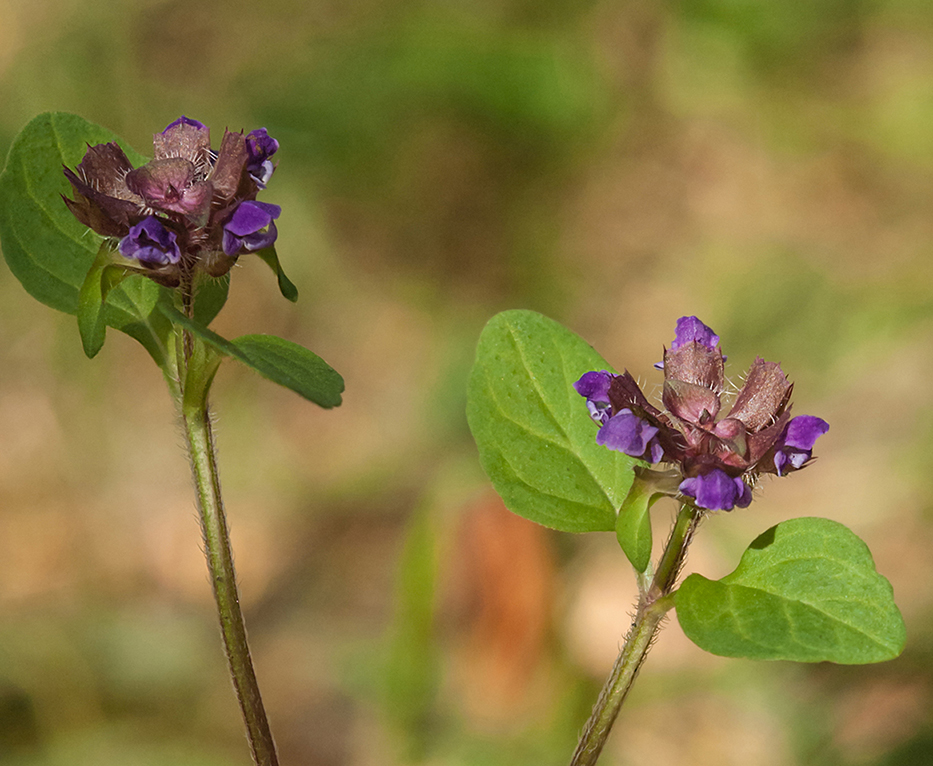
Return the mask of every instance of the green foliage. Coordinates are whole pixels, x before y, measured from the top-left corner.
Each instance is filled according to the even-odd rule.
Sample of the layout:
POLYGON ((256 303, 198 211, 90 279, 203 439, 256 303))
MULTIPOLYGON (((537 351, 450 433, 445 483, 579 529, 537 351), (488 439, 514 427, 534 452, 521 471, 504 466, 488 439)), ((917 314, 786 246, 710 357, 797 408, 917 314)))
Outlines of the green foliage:
POLYGON ((863 664, 891 659, 899 655, 905 643, 905 627, 893 599, 890 583, 877 573, 870 553, 864 543, 842 524, 822 518, 800 518, 781 523, 758 537, 745 552, 737 569, 717 582, 693 573, 675 594, 678 619, 686 635, 700 647, 717 655, 758 659, 780 659, 810 662, 828 661, 846 664, 863 664))
POLYGON ((88 272, 79 292, 77 315, 79 330, 85 354, 92 359, 100 350, 104 344, 106 328, 103 316, 103 306, 108 293, 118 282, 122 275, 117 275, 112 281, 107 273, 113 270, 110 247, 104 242, 91 268, 88 272))
MULTIPOLYGON (((172 364, 168 351, 173 324, 186 328, 222 354, 238 359, 266 377, 327 408, 339 405, 344 384, 341 376, 315 354, 294 343, 272 336, 248 335, 229 342, 206 328, 226 302, 230 278, 202 279, 197 286, 192 320, 175 310, 170 291, 143 276, 130 274, 112 261, 112 249, 105 241, 78 221, 62 202, 62 195, 72 193, 61 166, 75 167, 81 162, 88 145, 117 141, 135 166, 146 160, 121 143, 113 134, 74 115, 48 112, 31 121, 15 140, 0 180, 0 234, 7 263, 28 292, 46 305, 77 316, 82 345, 88 357, 94 357, 103 346, 107 324, 139 339, 164 371, 172 364)), ((295 302, 298 291, 284 273, 273 247, 259 254, 275 273, 283 296, 295 302)), ((215 363, 205 374, 203 395, 216 369, 215 363)))
POLYGON ((255 253, 273 270, 276 275, 277 281, 281 294, 287 299, 292 302, 296 302, 298 298, 298 291, 296 286, 288 279, 283 270, 274 247, 271 246, 255 253))
POLYGON ((469 384, 467 416, 486 473, 510 511, 548 527, 571 532, 615 530, 617 513, 631 486, 635 460, 596 444, 594 425, 573 385, 585 372, 611 368, 583 339, 546 317, 530 311, 501 312, 488 323, 481 336, 469 384))
MULTIPOLYGON (((143 158, 108 131, 71 114, 47 113, 38 116, 27 125, 13 143, 3 172, 0 176, 0 238, 7 264, 28 292, 44 304, 67 313, 77 314, 80 291, 99 251, 102 239, 79 222, 62 202, 61 195, 71 193, 71 188, 61 171, 63 166, 75 167, 82 159, 89 144, 117 141, 134 164, 144 162, 143 158)), ((136 338, 160 365, 164 364, 165 343, 170 327, 161 314, 154 311, 156 304, 167 297, 166 291, 150 280, 136 276, 111 292, 99 318, 84 313, 85 346, 95 353, 103 339, 103 322, 136 338)), ((85 305, 94 300, 92 288, 85 296, 85 305)))
POLYGON ((162 306, 163 313, 174 323, 189 331, 221 354, 234 358, 250 367, 268 379, 294 391, 303 397, 325 408, 335 407, 341 403, 344 384, 342 377, 316 354, 297 344, 275 336, 263 335, 245 335, 230 341, 185 316, 172 307, 162 306))
POLYGON ((212 278, 202 275, 196 284, 193 317, 195 321, 204 326, 208 326, 224 306, 228 296, 230 284, 230 273, 219 278, 212 278))
POLYGON ((652 533, 649 511, 654 502, 663 495, 654 492, 650 484, 640 480, 636 477, 618 515, 615 529, 618 541, 622 549, 636 570, 641 573, 648 569, 652 550, 652 533))

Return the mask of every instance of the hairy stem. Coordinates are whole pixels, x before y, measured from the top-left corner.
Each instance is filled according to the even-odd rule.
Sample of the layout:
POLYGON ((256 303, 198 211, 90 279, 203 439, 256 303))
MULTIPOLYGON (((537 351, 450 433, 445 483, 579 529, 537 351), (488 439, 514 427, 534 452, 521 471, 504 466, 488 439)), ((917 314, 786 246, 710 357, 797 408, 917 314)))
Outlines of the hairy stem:
POLYGON ((640 596, 632 626, 625 639, 624 644, 586 724, 571 762, 571 766, 593 766, 597 761, 613 725, 665 616, 673 604, 670 596, 685 558, 687 549, 702 515, 691 503, 682 505, 651 584, 647 590, 640 596))
POLYGON ((242 712, 254 763, 258 766, 278 766, 277 754, 264 708, 250 654, 244 620, 241 612, 232 552, 222 500, 213 435, 207 403, 207 393, 212 375, 202 355, 193 352, 194 342, 187 332, 177 339, 185 352, 177 355, 183 378, 180 406, 196 489, 198 507, 208 567, 217 607, 223 641, 233 684, 242 712))

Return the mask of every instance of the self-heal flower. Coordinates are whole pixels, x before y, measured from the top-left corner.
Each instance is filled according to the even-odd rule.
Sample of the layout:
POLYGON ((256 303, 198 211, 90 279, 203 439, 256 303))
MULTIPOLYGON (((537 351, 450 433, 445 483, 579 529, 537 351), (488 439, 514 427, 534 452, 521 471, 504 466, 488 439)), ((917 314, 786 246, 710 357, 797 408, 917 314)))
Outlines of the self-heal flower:
POLYGON ((748 506, 752 501, 751 488, 739 477, 729 476, 725 471, 718 469, 712 469, 706 473, 683 480, 679 486, 679 491, 683 494, 694 498, 697 506, 714 510, 730 510, 736 506, 743 508, 748 506))
POLYGON ((678 318, 675 330, 675 338, 671 345, 672 351, 694 341, 711 351, 718 345, 720 337, 695 316, 678 318))
POLYGON ((774 464, 777 475, 781 476, 790 471, 799 469, 811 459, 813 447, 817 438, 829 430, 829 423, 815 416, 799 416, 790 420, 775 445, 774 450, 774 464))
POLYGON ((246 143, 248 155, 247 170, 260 189, 264 189, 273 174, 275 167, 270 158, 276 153, 279 147, 278 141, 270 136, 265 127, 251 131, 246 137, 246 143))
POLYGON ((606 371, 585 373, 574 385, 575 390, 586 398, 591 418, 601 426, 597 436, 597 443, 617 451, 655 463, 663 458, 663 450, 656 438, 659 429, 634 414, 630 408, 613 413, 609 398, 609 389, 614 376, 606 371))
POLYGON ((663 411, 649 402, 629 372, 617 376, 604 371, 585 374, 574 386, 585 397, 591 415, 601 426, 597 439, 600 444, 652 462, 667 462, 676 465, 682 477, 678 491, 693 498, 697 506, 712 510, 731 510, 734 506, 745 507, 751 502, 751 486, 761 472, 781 476, 804 467, 812 458, 813 443, 830 428, 824 420, 811 416, 790 417, 790 398, 793 387, 777 364, 758 358, 749 369, 744 385, 723 417, 724 358, 719 347, 719 336, 694 316, 678 319, 675 339, 660 366, 665 376, 662 397, 663 411))
POLYGON ((245 201, 237 208, 228 222, 224 224, 223 249, 228 256, 235 256, 243 250, 250 252, 262 249, 273 244, 277 237, 277 232, 274 221, 281 214, 281 209, 278 205, 253 201, 245 201))
POLYGON ((181 253, 177 243, 177 235, 168 229, 154 216, 149 216, 131 228, 129 234, 119 242, 119 251, 124 257, 138 261, 147 266, 164 266, 170 264, 177 264, 181 258, 181 253))
POLYGON ((196 270, 217 278, 227 273, 236 261, 236 254, 262 249, 274 242, 277 232, 272 221, 281 213, 278 206, 256 201, 257 193, 265 188, 274 168, 269 158, 278 150, 278 143, 264 128, 248 133, 225 131, 219 149, 212 150, 209 127, 184 115, 153 136, 153 160, 135 169, 120 146, 114 142, 90 147, 76 169, 63 169, 74 190, 74 199, 64 198, 65 204, 82 223, 104 237, 113 239, 121 254, 140 265, 136 270, 164 285, 174 287, 190 282, 196 270))
POLYGON ((605 425, 611 415, 611 410, 608 393, 612 375, 606 371, 594 372, 585 373, 574 385, 575 391, 586 398, 591 418, 600 425, 605 425))

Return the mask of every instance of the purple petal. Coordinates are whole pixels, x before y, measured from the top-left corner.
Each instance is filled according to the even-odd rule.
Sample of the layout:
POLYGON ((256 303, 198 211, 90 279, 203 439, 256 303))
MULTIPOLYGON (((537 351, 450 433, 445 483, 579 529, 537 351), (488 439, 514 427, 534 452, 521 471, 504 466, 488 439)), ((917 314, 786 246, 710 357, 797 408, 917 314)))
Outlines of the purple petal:
POLYGON ((736 506, 744 508, 751 504, 751 491, 741 478, 733 478, 720 469, 713 469, 707 473, 685 479, 680 485, 679 489, 683 494, 694 498, 697 506, 710 510, 731 510, 736 506))
POLYGON ((204 129, 205 125, 196 120, 187 117, 183 115, 166 127, 162 132, 164 134, 171 129, 179 125, 185 125, 194 127, 198 129, 204 129))
POLYGON ((176 241, 176 233, 166 228, 155 216, 149 216, 131 228, 129 234, 120 241, 119 250, 123 256, 151 265, 165 265, 178 263, 181 257, 181 253, 176 241))
POLYGON ((265 188, 275 169, 270 157, 279 150, 279 142, 270 136, 265 128, 260 128, 249 133, 246 137, 246 145, 248 156, 247 171, 261 190, 265 188))
POLYGON ((812 458, 812 450, 817 438, 829 430, 829 424, 820 418, 805 415, 796 417, 789 421, 775 447, 774 464, 778 475, 782 476, 789 472, 802 468, 812 458))
POLYGON ((653 462, 658 462, 663 456, 654 438, 660 430, 634 415, 631 410, 624 409, 609 419, 597 434, 597 443, 613 450, 622 452, 633 457, 649 459, 653 462))
POLYGON ((721 338, 695 316, 685 316, 677 320, 675 340, 671 343, 671 351, 689 343, 694 342, 701 344, 711 351, 718 343, 721 338))
POLYGON ((243 249, 250 251, 260 250, 271 245, 277 237, 277 231, 273 220, 279 217, 281 210, 280 206, 248 199, 237 207, 229 221, 224 225, 222 246, 225 253, 230 256, 236 255, 243 249))
POLYGON ((613 376, 605 370, 598 372, 594 371, 586 373, 577 381, 573 385, 578 394, 591 400, 609 402, 609 398, 608 394, 611 381, 613 376))
POLYGON ((787 424, 784 440, 785 445, 797 449, 812 450, 817 438, 829 431, 829 424, 820 417, 804 415, 795 417, 787 424))
POLYGON ((603 371, 586 373, 577 381, 573 385, 578 394, 587 398, 586 403, 591 419, 601 426, 607 423, 611 415, 611 409, 608 394, 613 375, 604 370, 603 371))
POLYGON ((267 227, 273 220, 278 218, 281 212, 281 206, 252 200, 247 200, 240 204, 229 221, 223 226, 233 234, 240 237, 247 236, 267 227))

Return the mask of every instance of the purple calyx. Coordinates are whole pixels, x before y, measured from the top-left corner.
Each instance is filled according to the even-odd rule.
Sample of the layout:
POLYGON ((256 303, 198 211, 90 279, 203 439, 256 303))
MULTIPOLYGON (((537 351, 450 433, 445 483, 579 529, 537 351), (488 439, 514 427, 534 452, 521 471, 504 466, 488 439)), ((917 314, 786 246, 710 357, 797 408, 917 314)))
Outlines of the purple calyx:
POLYGON ((273 244, 278 236, 274 221, 281 213, 280 206, 248 199, 238 206, 229 220, 223 225, 223 250, 226 255, 233 256, 244 250, 249 252, 260 250, 273 244))
POLYGON ((140 262, 146 265, 159 266, 179 263, 182 255, 177 244, 177 235, 163 225, 159 219, 154 216, 148 216, 137 224, 131 227, 128 235, 121 239, 119 246, 119 251, 123 256, 140 262))

